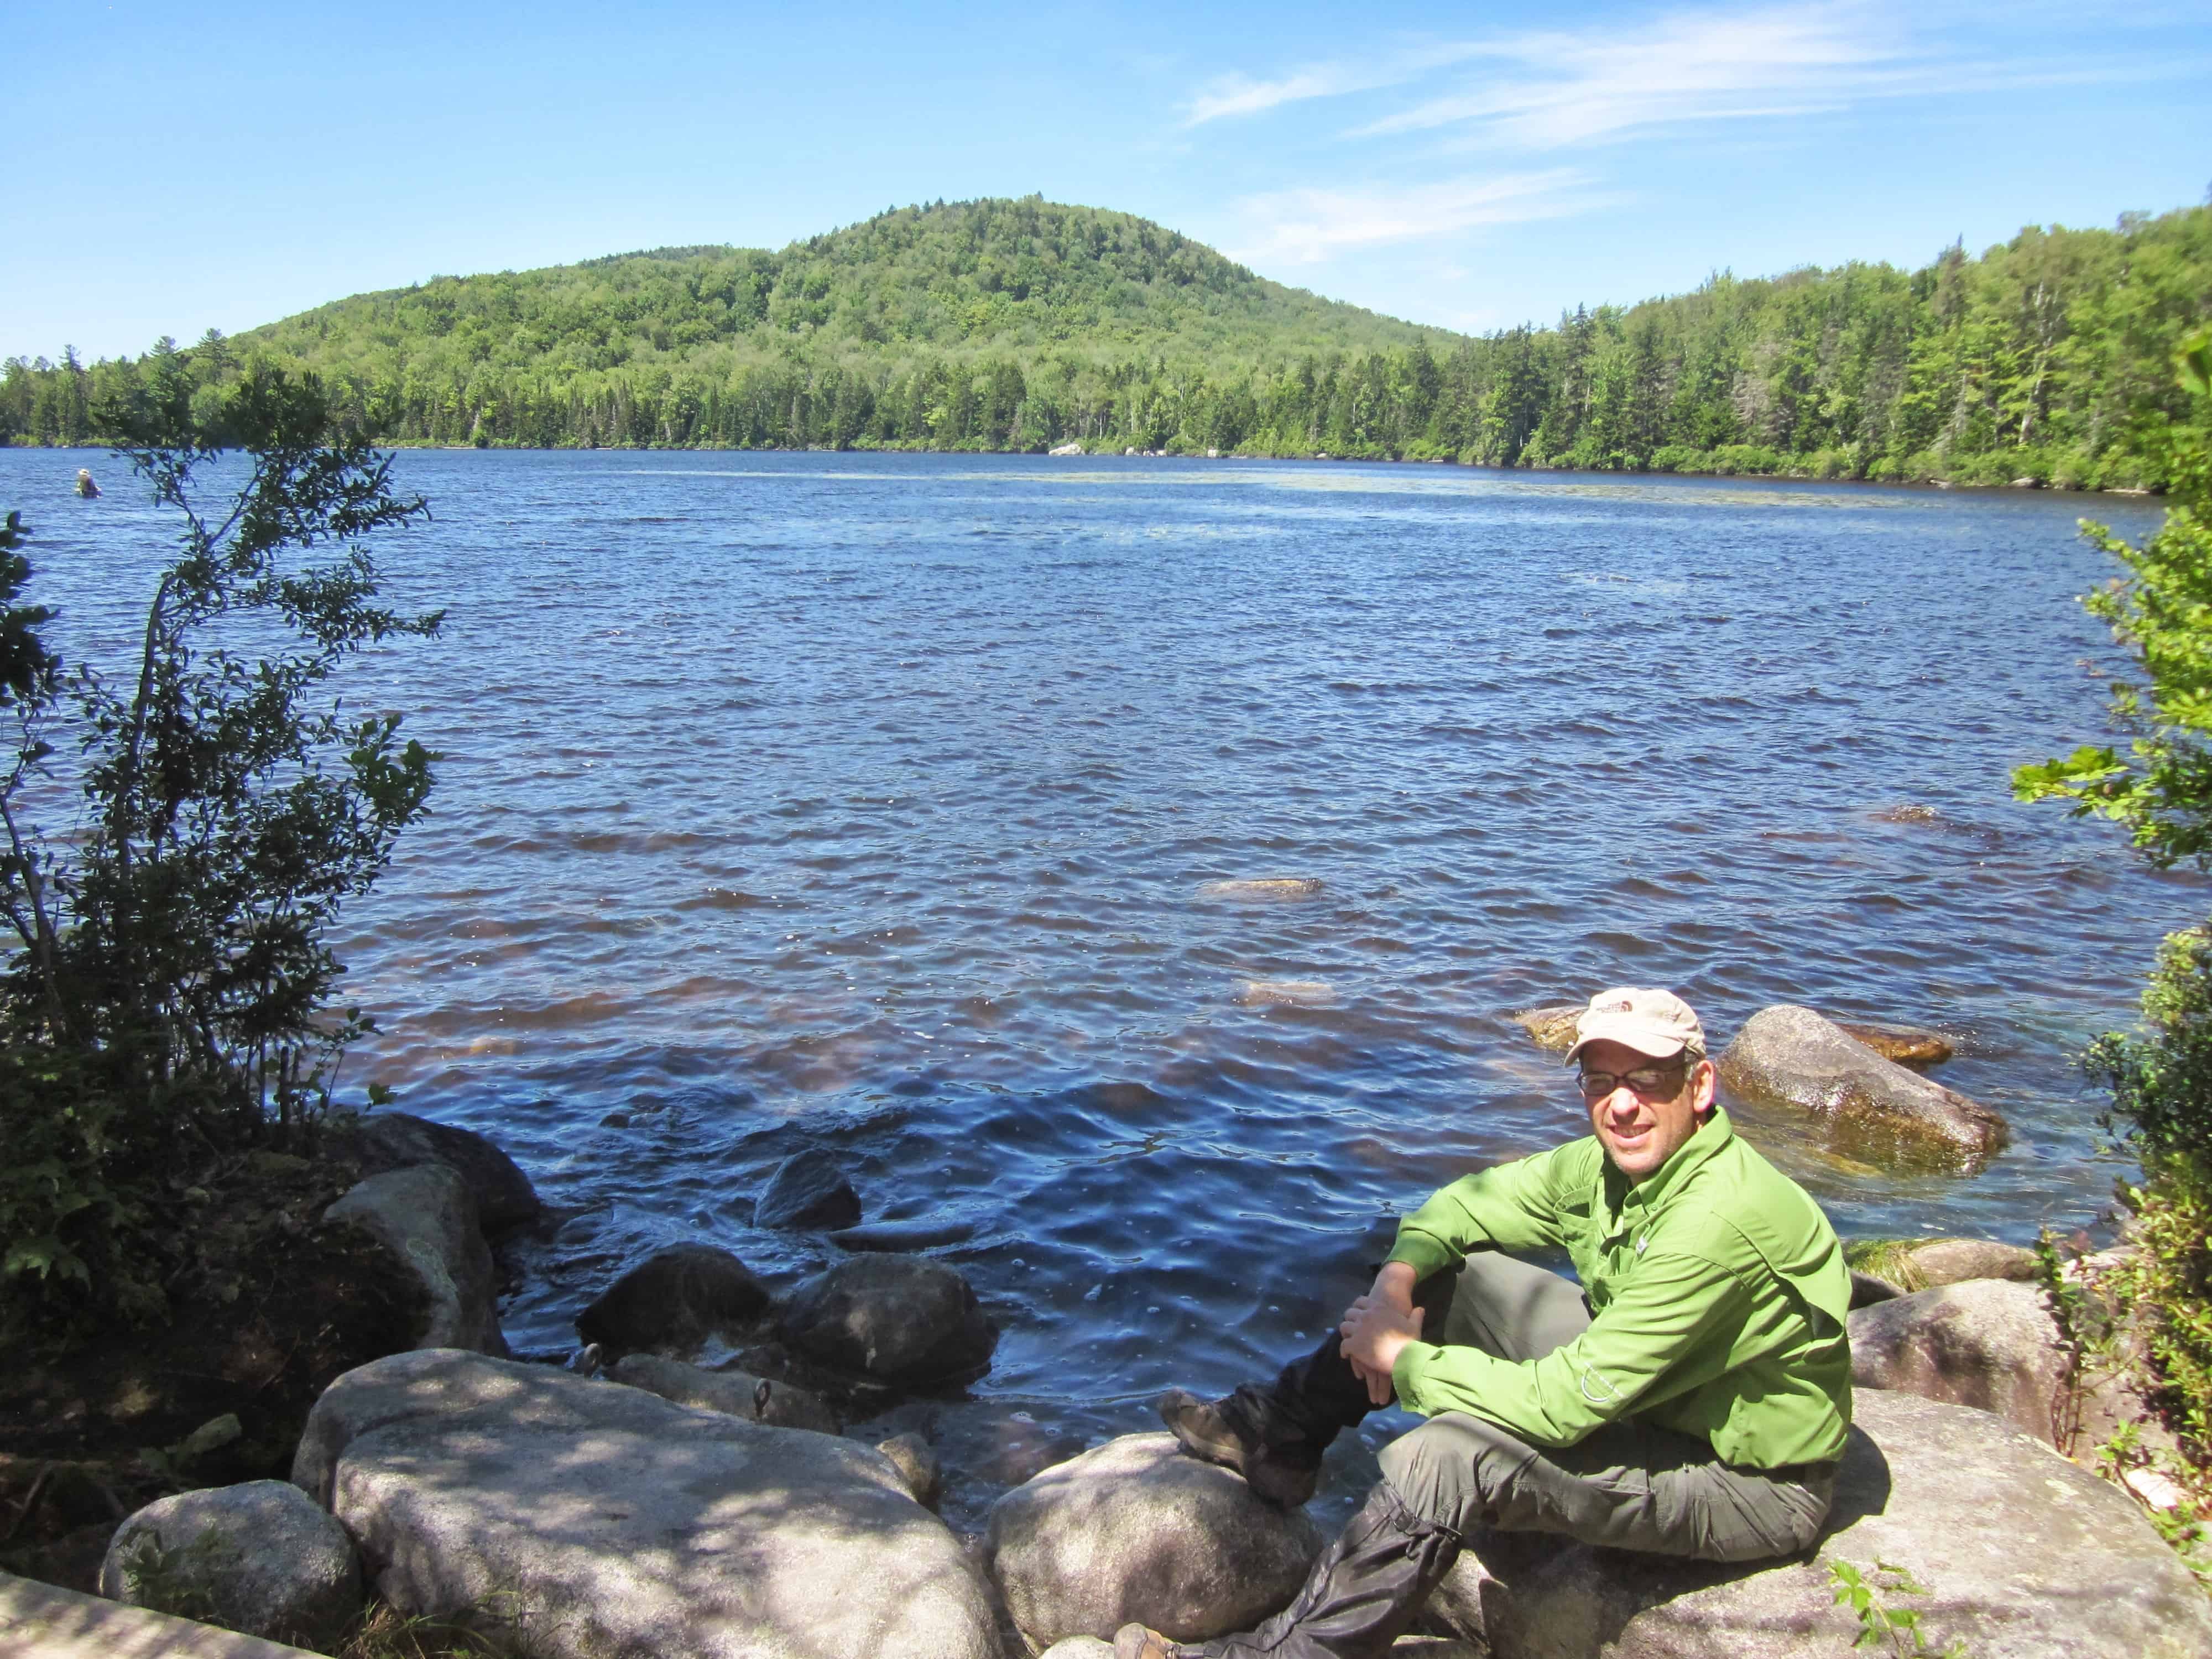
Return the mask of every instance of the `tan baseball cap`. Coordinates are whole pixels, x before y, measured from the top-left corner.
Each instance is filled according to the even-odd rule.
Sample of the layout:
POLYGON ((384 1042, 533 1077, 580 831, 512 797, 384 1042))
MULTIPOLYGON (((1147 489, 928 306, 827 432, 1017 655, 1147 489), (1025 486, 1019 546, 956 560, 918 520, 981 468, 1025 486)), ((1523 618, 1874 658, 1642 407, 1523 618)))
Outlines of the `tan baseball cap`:
POLYGON ((1693 1011, 1670 991, 1656 988, 1621 987, 1599 992, 1577 1019, 1576 1041, 1565 1057, 1571 1066, 1583 1048, 1595 1041, 1613 1041, 1652 1058, 1668 1059, 1689 1049, 1702 1056, 1705 1044, 1701 1024, 1693 1011))

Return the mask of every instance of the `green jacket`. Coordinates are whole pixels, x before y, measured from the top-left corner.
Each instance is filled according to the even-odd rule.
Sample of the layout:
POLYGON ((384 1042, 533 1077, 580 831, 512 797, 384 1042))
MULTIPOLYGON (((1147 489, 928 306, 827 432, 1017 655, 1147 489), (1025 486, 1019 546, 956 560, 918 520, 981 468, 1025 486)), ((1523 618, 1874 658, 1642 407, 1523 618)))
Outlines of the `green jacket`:
POLYGON ((1514 1252, 1563 1247, 1572 1259, 1595 1317, 1585 1333, 1553 1353, 1524 1363, 1501 1360, 1473 1347, 1413 1342, 1397 1358, 1392 1376, 1401 1404, 1425 1416, 1454 1410, 1484 1418, 1540 1446, 1571 1445, 1607 1423, 1628 1418, 1706 1439, 1726 1463, 1770 1469, 1838 1458, 1850 1419, 1850 1355, 1844 1326, 1850 1286, 1839 1242, 1814 1200, 1736 1135, 1724 1110, 1718 1109, 1659 1170, 1634 1186, 1609 1164, 1595 1136, 1465 1177, 1438 1191, 1401 1224, 1390 1260, 1411 1265, 1420 1277, 1461 1266, 1468 1249, 1487 1245, 1514 1252))

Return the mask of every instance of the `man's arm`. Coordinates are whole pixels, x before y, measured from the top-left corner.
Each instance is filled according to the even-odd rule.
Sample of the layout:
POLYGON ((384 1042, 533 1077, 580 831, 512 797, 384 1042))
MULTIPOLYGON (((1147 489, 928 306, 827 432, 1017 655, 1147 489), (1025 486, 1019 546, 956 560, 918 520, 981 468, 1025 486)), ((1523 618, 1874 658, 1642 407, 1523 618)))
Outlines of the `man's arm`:
POLYGON ((1444 1268, 1457 1269, 1469 1248, 1486 1243, 1514 1251, 1559 1247, 1567 1241, 1559 1214, 1565 1190, 1595 1173, 1595 1142, 1587 1139, 1479 1171, 1439 1189, 1401 1223, 1389 1261, 1411 1266, 1418 1280, 1444 1268))
MULTIPOLYGON (((1620 1293, 1575 1340, 1534 1361, 1511 1363, 1467 1346, 1439 1346, 1413 1339, 1389 1344, 1392 1382, 1401 1404, 1426 1416, 1455 1410, 1479 1416, 1540 1445, 1567 1446, 1644 1404, 1674 1396, 1719 1375, 1727 1368, 1730 1345, 1725 1333, 1741 1322, 1753 1298, 1731 1271, 1701 1255, 1655 1253, 1621 1288, 1620 1293)), ((1386 1345, 1376 1342, 1372 1357, 1379 1358, 1386 1345)))

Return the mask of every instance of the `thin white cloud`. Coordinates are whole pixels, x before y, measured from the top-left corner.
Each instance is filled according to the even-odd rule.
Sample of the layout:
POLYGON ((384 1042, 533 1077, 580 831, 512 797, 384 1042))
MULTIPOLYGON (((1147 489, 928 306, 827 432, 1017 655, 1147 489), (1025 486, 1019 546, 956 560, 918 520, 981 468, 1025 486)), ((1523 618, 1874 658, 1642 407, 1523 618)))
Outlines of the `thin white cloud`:
POLYGON ((1574 169, 1551 170, 1446 181, 1427 185, 1366 190, 1304 188, 1249 198, 1238 205, 1255 229, 1255 239, 1232 251, 1232 257, 1258 268, 1318 263, 1350 249, 1427 240, 1481 227, 1567 216, 1602 204, 1587 174, 1574 169))
POLYGON ((1188 103, 1187 125, 1260 112, 1291 102, 1410 87, 1455 70, 1417 101, 1355 128, 1349 137, 1378 137, 1455 130, 1491 144, 1537 152, 1702 123, 1784 118, 1900 98, 2123 78, 2144 72, 2115 55, 2100 61, 2001 59, 1954 46, 1941 30, 1941 0, 1911 15, 1865 0, 1834 0, 1829 4, 1686 8, 1628 32, 1612 22, 1577 30, 1526 31, 1436 45, 1389 57, 1310 65, 1273 80, 1231 75, 1210 83, 1188 103))

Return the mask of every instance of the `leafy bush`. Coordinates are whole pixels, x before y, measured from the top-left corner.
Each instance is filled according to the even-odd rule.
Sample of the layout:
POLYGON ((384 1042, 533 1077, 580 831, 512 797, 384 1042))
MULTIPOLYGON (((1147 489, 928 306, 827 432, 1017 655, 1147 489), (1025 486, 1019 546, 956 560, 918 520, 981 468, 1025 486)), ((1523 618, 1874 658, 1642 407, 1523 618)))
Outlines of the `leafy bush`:
MULTIPOLYGON (((328 405, 314 380, 258 365, 218 386, 186 354, 169 352, 128 401, 101 411, 137 471, 182 520, 179 550, 152 595, 132 675, 121 684, 82 667, 65 681, 38 630, 48 614, 24 606, 0 611, 0 702, 16 719, 15 759, 0 784, 0 908, 21 945, 0 977, 0 1139, 10 1151, 0 1186, 0 1285, 60 1306, 141 1311, 158 1304, 127 1270, 132 1188, 182 1157, 241 1146, 312 1120, 335 1057, 366 1023, 328 1006, 340 969, 323 936, 343 903, 374 883, 402 829, 425 810, 434 756, 398 736, 398 716, 346 720, 320 688, 348 655, 386 638, 435 634, 437 616, 402 616, 376 605, 376 570, 358 538, 410 522, 427 508, 391 492, 388 459, 332 430, 328 405), (68 835, 48 836, 23 817, 32 788, 64 748, 77 752, 82 817, 68 835)), ((11 605, 26 575, 13 515, 0 568, 0 601, 11 605)))

